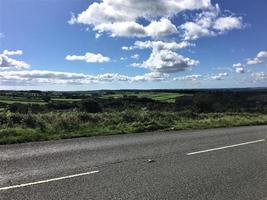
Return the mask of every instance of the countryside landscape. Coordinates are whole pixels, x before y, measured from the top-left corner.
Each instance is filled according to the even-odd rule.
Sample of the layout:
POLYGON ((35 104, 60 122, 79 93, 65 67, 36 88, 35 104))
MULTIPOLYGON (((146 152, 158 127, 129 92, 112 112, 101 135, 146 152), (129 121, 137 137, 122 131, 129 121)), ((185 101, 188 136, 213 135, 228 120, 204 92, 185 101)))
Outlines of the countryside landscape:
POLYGON ((54 0, 0 0, 0 200, 267 200, 267 14, 267 0, 54 0))
POLYGON ((81 92, 66 92, 16 91, 1 91, 0 94, 0 144, 19 143, 24 142, 48 140, 103 135, 134 133, 161 130, 165 130, 204 129, 209 128, 267 124, 267 89, 263 88, 257 89, 229 89, 207 90, 121 90, 113 91, 109 90, 81 92))

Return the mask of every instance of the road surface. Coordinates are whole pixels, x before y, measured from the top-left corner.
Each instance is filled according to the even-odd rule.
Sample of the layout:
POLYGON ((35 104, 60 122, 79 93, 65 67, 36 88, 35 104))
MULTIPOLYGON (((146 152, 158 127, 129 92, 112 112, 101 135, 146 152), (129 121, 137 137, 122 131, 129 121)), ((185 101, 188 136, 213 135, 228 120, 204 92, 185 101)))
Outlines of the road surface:
POLYGON ((256 126, 252 127, 224 128, 216 129, 172 132, 158 132, 75 139, 0 146, 0 200, 58 200, 113 199, 124 200, 139 199, 143 200, 154 199, 163 200, 167 199, 222 200, 267 200, 267 126, 256 126))

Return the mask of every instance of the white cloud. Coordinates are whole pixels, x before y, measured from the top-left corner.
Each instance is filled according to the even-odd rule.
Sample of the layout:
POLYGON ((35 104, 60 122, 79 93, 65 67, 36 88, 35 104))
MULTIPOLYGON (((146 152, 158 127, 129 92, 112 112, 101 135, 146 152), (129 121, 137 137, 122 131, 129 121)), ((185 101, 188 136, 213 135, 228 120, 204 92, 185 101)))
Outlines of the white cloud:
POLYGON ((229 77, 229 74, 225 72, 226 73, 219 73, 218 75, 212 76, 211 77, 212 80, 224 80, 228 75, 229 77))
POLYGON ((180 26, 180 28, 184 31, 183 38, 185 40, 195 40, 201 37, 211 36, 215 35, 215 33, 207 28, 203 27, 200 25, 196 23, 192 22, 186 22, 186 23, 180 26))
POLYGON ((202 75, 190 75, 186 76, 178 77, 174 78, 175 81, 196 81, 200 79, 201 77, 202 79, 202 75))
POLYGON ((237 17, 230 16, 226 17, 221 17, 217 19, 214 23, 214 24, 213 28, 217 30, 222 31, 222 32, 234 29, 241 29, 243 26, 242 22, 242 18, 241 17, 237 17))
POLYGON ((237 64, 233 64, 233 68, 235 68, 235 71, 238 73, 245 73, 245 66, 244 65, 240 63, 235 63, 237 64))
POLYGON ((257 58, 262 59, 263 58, 267 58, 267 51, 262 51, 257 54, 257 58))
POLYGON ((132 67, 141 67, 143 65, 140 63, 133 63, 129 65, 132 67))
POLYGON ((136 22, 130 21, 111 23, 105 23, 94 26, 94 30, 100 33, 106 32, 110 33, 111 37, 149 37, 158 37, 172 34, 177 33, 177 29, 176 29, 175 25, 172 24, 171 21, 165 18, 163 18, 158 21, 152 21, 148 26, 144 26, 136 22))
POLYGON ((174 73, 186 70, 187 69, 191 68, 199 64, 199 61, 184 57, 173 51, 164 49, 160 50, 154 49, 151 54, 149 58, 142 65, 142 67, 150 69, 151 71, 155 71, 163 73, 174 73))
POLYGON ((179 43, 173 42, 155 41, 136 41, 133 46, 128 47, 129 50, 136 49, 147 49, 147 48, 151 49, 155 49, 159 50, 166 49, 170 50, 171 49, 182 49, 190 46, 194 46, 194 44, 192 44, 186 41, 183 41, 179 43))
POLYGON ((26 69, 30 67, 30 65, 23 61, 16 60, 12 58, 9 57, 9 55, 21 55, 22 53, 22 51, 21 50, 13 51, 3 50, 5 51, 1 54, 0 55, 0 69, 13 69, 26 69))
POLYGON ((152 73, 143 74, 145 75, 136 76, 132 78, 132 81, 165 81, 168 76, 168 75, 162 73, 156 72, 150 72, 152 73))
POLYGON ((131 50, 133 50, 131 48, 126 46, 122 46, 122 48, 121 49, 126 51, 131 50))
POLYGON ((81 73, 59 72, 55 71, 39 70, 22 70, 20 71, 2 71, 0 74, 0 84, 4 86, 21 85, 19 86, 26 85, 33 85, 56 84, 80 85, 95 83, 119 82, 123 82, 154 81, 165 81, 168 75, 156 72, 153 72, 142 75, 134 76, 132 77, 115 73, 110 73, 95 75, 89 75, 81 73))
POLYGON ((5 50, 4 49, 3 54, 7 56, 18 55, 22 55, 23 53, 23 51, 22 50, 8 51, 10 50, 5 50))
POLYGON ((252 65, 261 64, 262 62, 260 59, 256 58, 252 59, 248 59, 247 62, 248 65, 252 65))
POLYGON ((214 7, 210 7, 206 10, 197 15, 192 21, 188 21, 185 23, 179 26, 179 30, 181 31, 183 35, 182 36, 184 40, 195 40, 202 37, 213 36, 214 36, 225 33, 227 31, 235 29, 240 29, 244 27, 242 17, 228 16, 219 16, 221 15, 221 11, 218 4, 217 3, 214 7))
POLYGON ((188 58, 185 57, 173 51, 173 50, 180 49, 184 48, 193 44, 191 44, 185 41, 180 43, 173 42, 153 41, 136 41, 133 46, 127 47, 127 49, 148 49, 146 48, 152 49, 152 51, 149 58, 141 64, 139 63, 134 63, 130 65, 134 67, 139 67, 146 68, 152 71, 153 72, 170 73, 174 73, 186 70, 187 69, 191 68, 199 64, 199 61, 188 58))
POLYGON ((263 61, 266 57, 267 59, 267 51, 260 51, 256 56, 255 58, 251 59, 247 59, 247 64, 250 65, 254 65, 263 63, 263 61))
POLYGON ((83 12, 77 15, 77 17, 71 16, 69 22, 70 24, 77 23, 93 26, 93 29, 98 32, 109 32, 111 36, 123 36, 130 37, 128 36, 143 37, 147 36, 156 37, 163 36, 175 33, 177 32, 175 25, 168 19, 180 12, 187 10, 205 9, 211 6, 210 0, 149 0, 145 1, 141 0, 101 0, 103 1, 93 3, 83 12), (146 19, 149 23, 147 26, 137 23, 140 18, 146 19))
POLYGON ((5 35, 4 34, 0 32, 0 39, 5 37, 5 35))
POLYGON ((65 58, 66 60, 71 61, 84 61, 88 63, 100 63, 109 62, 111 58, 103 56, 102 54, 86 53, 86 54, 81 56, 75 55, 67 55, 65 58))
POLYGON ((234 70, 238 73, 245 73, 245 69, 243 68, 237 68, 234 70))
POLYGON ((237 63, 232 65, 234 66, 232 67, 237 68, 243 68, 245 66, 240 63, 237 63))
POLYGON ((54 71, 38 70, 28 70, 24 71, 3 71, 0 75, 0 83, 4 85, 7 85, 24 84, 24 85, 44 83, 51 84, 78 84, 99 83, 103 82, 124 81, 131 81, 132 79, 133 78, 127 76, 116 74, 110 73, 97 75, 93 76, 94 75, 88 75, 80 73, 58 72, 54 71))
POLYGON ((256 81, 265 80, 267 78, 267 74, 264 72, 255 72, 251 74, 252 78, 256 81))

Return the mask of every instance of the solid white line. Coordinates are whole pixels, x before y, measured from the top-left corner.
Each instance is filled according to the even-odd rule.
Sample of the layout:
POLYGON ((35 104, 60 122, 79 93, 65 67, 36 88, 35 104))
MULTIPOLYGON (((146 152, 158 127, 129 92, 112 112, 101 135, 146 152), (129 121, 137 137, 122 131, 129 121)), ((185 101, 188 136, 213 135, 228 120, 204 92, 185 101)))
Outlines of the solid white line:
POLYGON ((28 183, 17 185, 16 185, 5 187, 0 188, 0 191, 7 190, 11 189, 24 187, 34 185, 47 183, 61 180, 66 179, 74 178, 77 177, 84 176, 100 172, 98 171, 91 171, 89 172, 77 174, 61 177, 50 179, 34 182, 28 183))
POLYGON ((243 143, 237 144, 226 146, 216 148, 204 150, 190 153, 185 154, 187 155, 193 155, 203 153, 214 151, 225 149, 230 148, 241 146, 255 143, 263 142, 266 140, 264 139, 260 139, 262 140, 257 140, 243 143))

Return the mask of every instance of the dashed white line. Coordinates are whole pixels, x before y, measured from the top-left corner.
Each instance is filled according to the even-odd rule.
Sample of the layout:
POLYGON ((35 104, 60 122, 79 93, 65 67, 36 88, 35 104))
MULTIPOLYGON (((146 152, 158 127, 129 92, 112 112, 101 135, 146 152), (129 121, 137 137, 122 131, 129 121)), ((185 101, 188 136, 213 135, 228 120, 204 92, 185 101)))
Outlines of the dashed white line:
POLYGON ((242 143, 232 145, 226 146, 215 148, 205 150, 194 152, 188 153, 185 155, 193 155, 203 153, 214 151, 225 149, 230 148, 232 148, 245 145, 257 143, 263 142, 266 140, 264 139, 260 139, 262 140, 258 140, 242 143))
POLYGON ((77 174, 66 176, 54 178, 40 181, 33 182, 22 184, 16 185, 5 187, 0 188, 0 192, 1 191, 12 189, 24 187, 40 184, 42 184, 52 182, 58 181, 66 179, 74 178, 77 177, 84 176, 100 172, 97 169, 96 171, 92 171, 83 173, 77 174))

